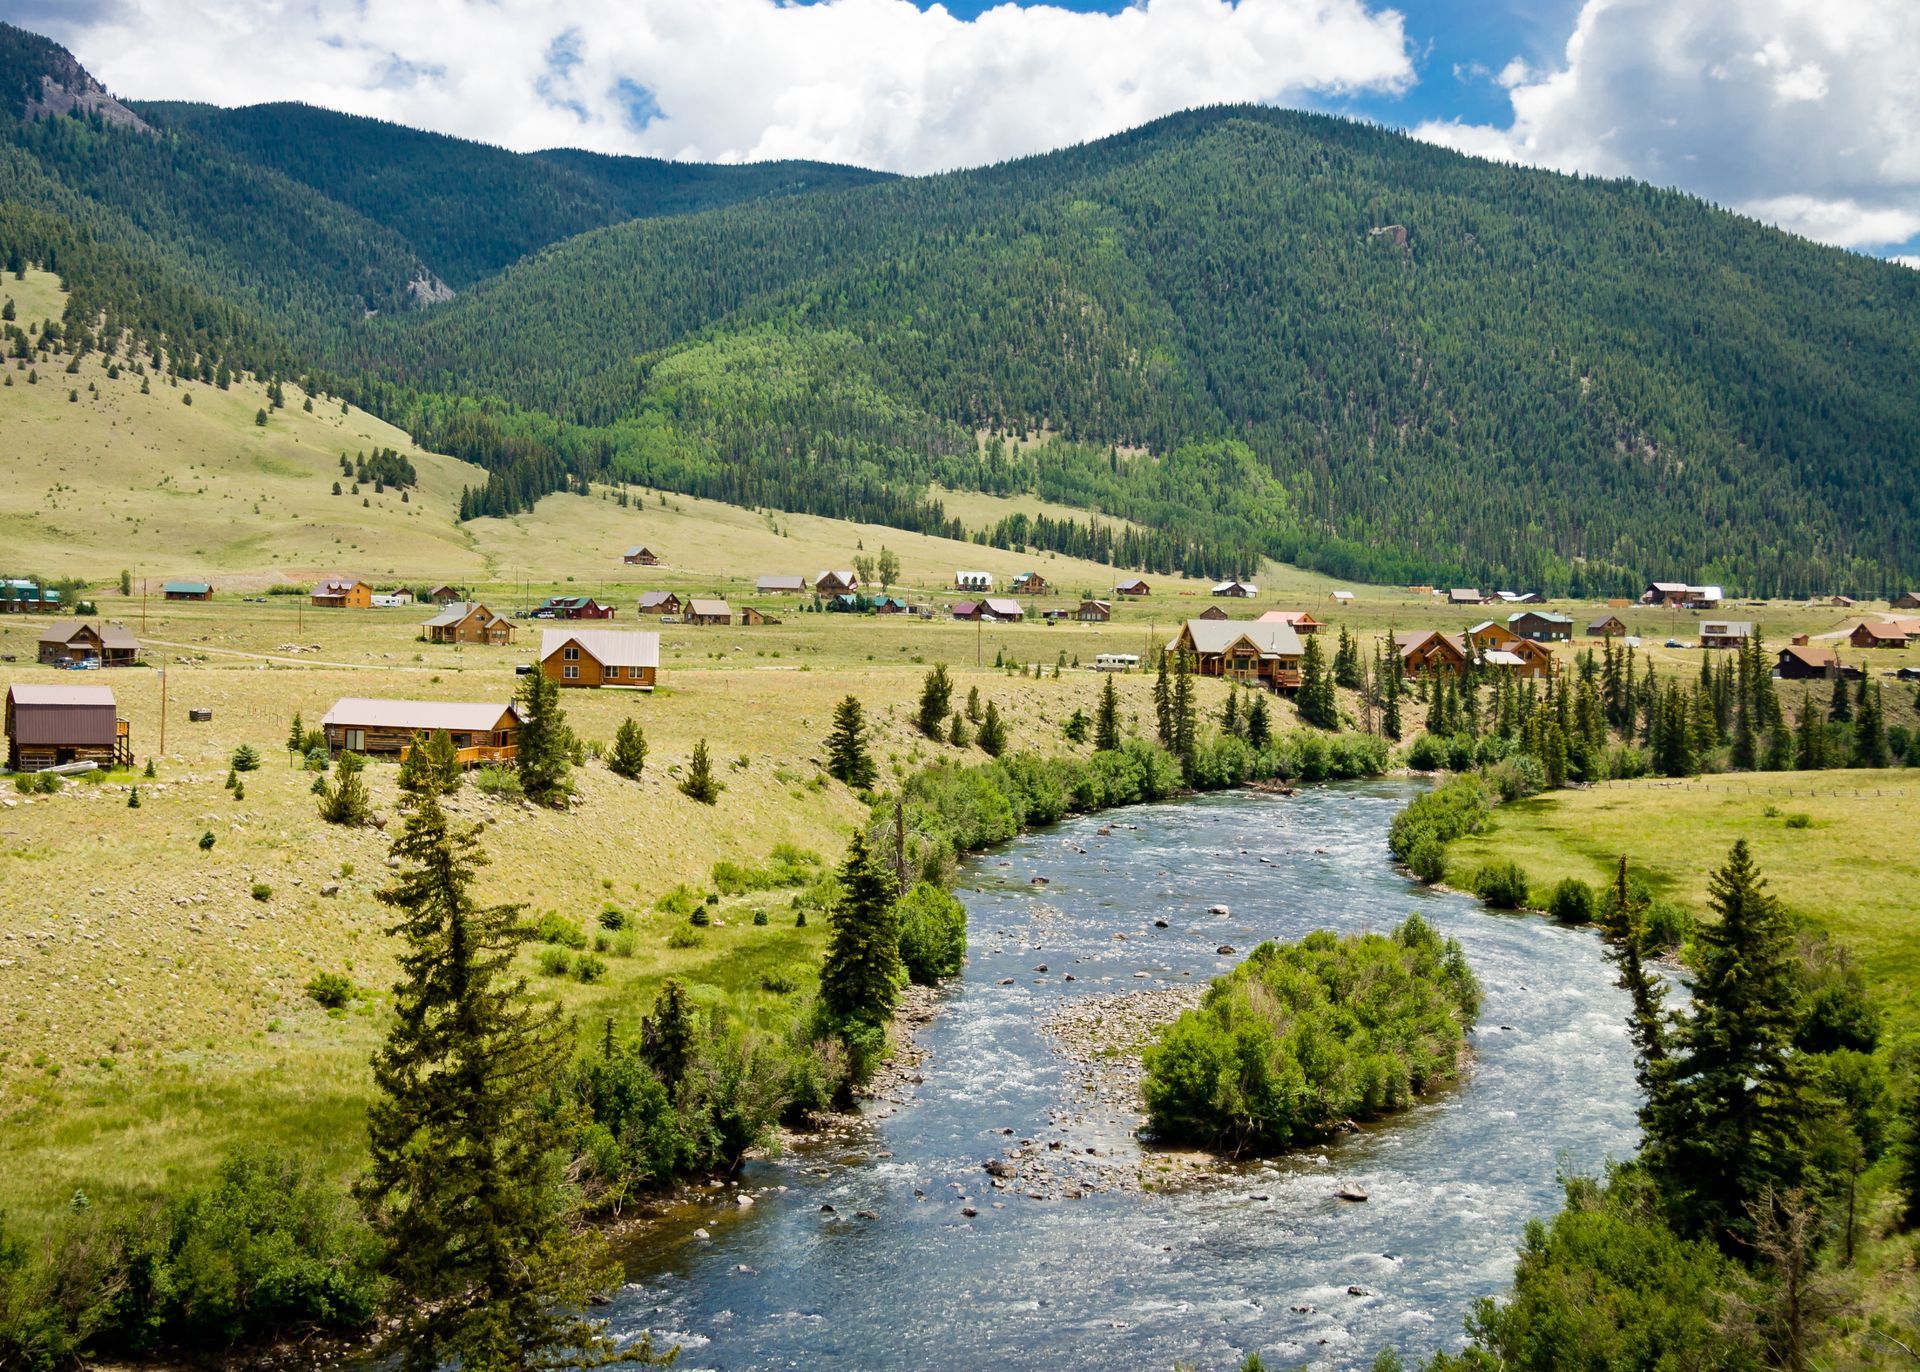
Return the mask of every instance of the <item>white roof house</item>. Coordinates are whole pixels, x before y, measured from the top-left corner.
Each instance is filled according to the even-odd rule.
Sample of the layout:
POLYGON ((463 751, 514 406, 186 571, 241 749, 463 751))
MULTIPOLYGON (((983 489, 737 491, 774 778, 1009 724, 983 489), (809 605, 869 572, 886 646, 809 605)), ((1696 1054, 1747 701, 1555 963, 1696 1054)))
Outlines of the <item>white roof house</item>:
POLYGON ((578 646, 604 667, 640 667, 658 669, 660 635, 650 631, 575 629, 544 629, 542 633, 540 657, 543 661, 570 643, 578 646))

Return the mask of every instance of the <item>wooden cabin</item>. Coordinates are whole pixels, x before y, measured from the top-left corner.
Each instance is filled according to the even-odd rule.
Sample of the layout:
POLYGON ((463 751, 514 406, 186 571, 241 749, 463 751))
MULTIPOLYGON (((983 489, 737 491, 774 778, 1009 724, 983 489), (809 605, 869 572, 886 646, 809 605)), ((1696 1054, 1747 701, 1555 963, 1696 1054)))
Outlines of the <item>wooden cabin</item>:
POLYGON ((1572 634, 1573 622, 1569 616, 1535 610, 1525 610, 1508 617, 1507 626, 1517 637, 1536 642, 1555 642, 1570 641, 1572 634))
POLYGON ((80 622, 55 625, 43 630, 38 639, 38 661, 45 665, 59 665, 92 663, 107 667, 132 666, 138 662, 140 646, 136 637, 121 624, 106 622, 98 626, 80 622))
POLYGON ((1189 618, 1177 637, 1168 644, 1169 650, 1190 654, 1200 674, 1268 687, 1278 691, 1293 691, 1300 685, 1300 666, 1304 652, 1298 635, 1289 624, 1189 618))
POLYGON ((820 571, 813 580, 813 587, 815 593, 824 597, 839 594, 849 594, 859 591, 860 580, 854 571, 849 569, 820 571))
POLYGON ((1844 665, 1830 648, 1797 643, 1780 649, 1777 653, 1775 675, 1784 680, 1831 680, 1836 679, 1857 680, 1862 674, 1861 668, 1844 665))
POLYGON ((1700 627, 1699 644, 1702 649, 1721 648, 1738 648, 1754 635, 1753 624, 1747 621, 1703 621, 1700 627))
POLYGON ((1606 639, 1619 636, 1626 636, 1629 632, 1627 625, 1617 615, 1608 614, 1591 621, 1587 627, 1587 631, 1590 637, 1606 639))
POLYGON ((1209 592, 1213 597, 1251 599, 1257 597, 1257 586, 1247 583, 1235 579, 1214 584, 1209 592))
POLYGON ((1017 602, 1006 598, 986 597, 978 600, 957 602, 953 608, 953 618, 957 620, 1012 622, 1021 622, 1025 616, 1024 608, 1017 602))
POLYGON ((1051 589, 1049 584, 1043 575, 1036 571, 1028 571, 1017 574, 1012 580, 1010 589, 1017 595, 1043 596, 1049 594, 1051 589))
POLYGON ((521 718, 514 704, 362 698, 344 698, 336 702, 321 721, 330 756, 347 751, 372 756, 400 757, 418 740, 443 730, 450 736, 463 766, 508 762, 516 757, 521 718))
POLYGON ((1114 589, 1116 594, 1122 598, 1140 598, 1149 596, 1151 592, 1150 586, 1143 579, 1135 578, 1117 584, 1114 589))
POLYGON ((464 594, 458 589, 448 585, 443 585, 432 588, 427 598, 434 603, 443 605, 465 600, 464 594))
POLYGON ((1851 631, 1848 641, 1854 646, 1860 648, 1905 648, 1909 636, 1900 624, 1863 621, 1851 631))
POLYGON ((760 576, 756 583, 756 591, 761 594, 801 594, 807 585, 804 576, 793 576, 760 576))
POLYGON ((645 546, 636 546, 628 549, 622 554, 623 563, 628 565, 653 566, 661 566, 661 561, 658 556, 645 546))
POLYGON ((615 608, 610 604, 602 604, 591 597, 577 596, 556 596, 550 598, 532 612, 532 617, 552 619, 579 620, 611 619, 615 617, 615 608))
POLYGON ((1920 609, 1920 591, 1909 591, 1903 593, 1895 598, 1890 602, 1891 607, 1897 609, 1920 609))
POLYGON ((311 604, 318 608, 370 609, 373 604, 373 589, 370 584, 359 580, 340 578, 330 578, 317 583, 313 588, 310 597, 311 604))
POLYGON ((1477 606, 1485 603, 1486 597, 1476 588, 1452 588, 1447 593, 1448 604, 1455 606, 1477 606))
POLYGON ((210 601, 212 597, 212 589, 211 584, 203 581, 169 581, 163 584, 163 598, 168 601, 210 601))
POLYGON ((683 612, 684 605, 679 596, 671 591, 651 591, 641 594, 637 606, 637 612, 641 615, 677 615, 683 612))
POLYGON ((1072 617, 1079 621, 1093 623, 1104 623, 1111 621, 1112 605, 1110 601, 1095 599, 1083 599, 1072 617))
POLYGON ((1826 603, 1830 607, 1848 609, 1853 608, 1856 603, 1853 597, 1842 594, 1836 594, 1829 597, 1826 603))
POLYGON ((511 620, 493 612, 483 604, 475 602, 453 602, 443 606, 438 614, 423 624, 429 642, 440 643, 504 646, 512 644, 515 628, 511 620))
POLYGON ((611 687, 652 691, 657 681, 660 635, 652 631, 578 630, 543 630, 539 665, 548 677, 564 687, 592 688, 611 687))
POLYGON ((727 626, 733 623, 733 612, 726 599, 694 597, 687 602, 684 618, 685 622, 692 625, 710 625, 727 626))
POLYGON ((15 771, 38 771, 79 762, 91 762, 103 767, 133 765, 127 721, 119 718, 112 689, 102 686, 45 685, 16 683, 9 687, 5 702, 5 729, 8 740, 8 769, 15 771))
POLYGON ((1274 610, 1263 613, 1257 622, 1270 623, 1282 622, 1290 624, 1300 636, 1314 635, 1325 625, 1306 611, 1274 610))
POLYGON ((1467 645, 1463 639, 1431 631, 1415 631, 1404 636, 1396 634, 1395 642, 1401 656, 1403 674, 1415 677, 1443 672, 1459 674, 1465 671, 1467 660, 1467 645))
POLYGON ((781 623, 780 619, 751 606, 745 606, 739 613, 739 621, 742 626, 761 626, 781 623))
POLYGON ((1223 608, 1217 605, 1211 605, 1199 613, 1197 618, 1216 621, 1230 619, 1229 613, 1223 608))
POLYGON ((1466 631, 1466 640, 1481 652, 1508 649, 1524 641, 1521 636, 1505 625, 1489 620, 1477 624, 1466 631))

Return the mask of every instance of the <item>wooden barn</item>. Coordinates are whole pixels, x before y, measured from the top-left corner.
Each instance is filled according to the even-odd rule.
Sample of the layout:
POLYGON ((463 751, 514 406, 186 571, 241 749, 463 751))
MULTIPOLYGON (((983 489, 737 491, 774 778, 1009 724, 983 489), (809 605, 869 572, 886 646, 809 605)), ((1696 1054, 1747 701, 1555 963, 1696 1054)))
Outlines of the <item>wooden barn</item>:
POLYGON ((806 579, 802 576, 769 575, 759 577, 756 583, 756 591, 760 594, 801 594, 806 587, 806 579))
POLYGON ((521 718, 514 704, 362 698, 344 698, 336 702, 321 721, 329 753, 353 752, 373 756, 401 756, 417 740, 443 730, 449 734, 463 766, 512 761, 516 755, 521 718))
POLYGON ((428 640, 435 643, 472 644, 503 646, 512 644, 515 628, 511 620, 493 612, 483 604, 475 602, 452 602, 443 606, 438 614, 423 624, 428 640))
POLYGON ((684 607, 680 597, 670 591, 650 591, 642 594, 638 600, 637 611, 640 615, 664 616, 680 614, 684 607))
POLYGON ((62 665, 76 663, 94 663, 108 667, 136 665, 141 648, 136 637, 122 625, 106 621, 99 626, 82 622, 50 626, 38 637, 38 661, 46 665, 62 665))
POLYGON ((1625 636, 1630 632, 1624 621, 1614 614, 1608 614, 1592 620, 1587 627, 1588 636, 1598 638, 1609 638, 1625 636))
POLYGON ((1116 594, 1122 598, 1142 598, 1151 595, 1151 587, 1142 579, 1134 578, 1117 584, 1114 589, 1116 594))
POLYGON ((1110 622, 1112 614, 1112 605, 1109 601, 1097 599, 1083 599, 1072 617, 1081 622, 1098 623, 1110 622))
POLYGON ((163 598, 168 601, 209 601, 213 597, 211 584, 203 581, 169 581, 163 584, 163 598))
POLYGON ((112 689, 102 686, 44 685, 17 683, 9 687, 5 703, 5 728, 8 740, 8 767, 15 771, 37 771, 84 761, 102 766, 131 766, 133 759, 127 722, 119 718, 112 689))
POLYGON ((543 632, 539 665, 548 677, 564 687, 590 688, 611 687, 651 691, 657 682, 660 634, 648 631, 550 629, 543 632))
POLYGON ((310 600, 312 605, 319 608, 371 609, 373 604, 373 587, 362 580, 342 578, 328 578, 316 584, 311 591, 310 600))
POLYGON ((1838 679, 1855 680, 1862 675, 1861 668, 1844 665, 1830 648, 1803 644, 1794 644, 1778 650, 1774 675, 1784 680, 1827 680, 1838 679))
POLYGON ((684 617, 686 623, 694 625, 706 625, 727 626, 733 623, 733 611, 726 600, 718 598, 693 597, 687 602, 684 617))

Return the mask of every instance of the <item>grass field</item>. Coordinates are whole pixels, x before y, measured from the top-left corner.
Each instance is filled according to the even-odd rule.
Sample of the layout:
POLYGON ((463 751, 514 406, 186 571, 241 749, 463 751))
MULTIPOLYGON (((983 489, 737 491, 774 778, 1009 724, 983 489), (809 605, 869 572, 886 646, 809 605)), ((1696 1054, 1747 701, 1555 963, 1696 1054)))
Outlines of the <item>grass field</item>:
POLYGON ((1545 795, 1497 809, 1494 829, 1448 846, 1449 868, 1469 872, 1492 858, 1514 859, 1525 869, 1537 899, 1564 876, 1600 883, 1610 879, 1623 852, 1659 892, 1698 913, 1705 913, 1707 878, 1738 838, 1747 840, 1774 891, 1789 907, 1848 946, 1895 1016, 1909 1027, 1920 1023, 1920 923, 1916 923, 1914 892, 1920 888, 1920 848, 1912 838, 1920 816, 1920 770, 1897 769, 1784 774, 1736 774, 1681 781, 1615 783, 1545 795), (1788 818, 1806 815, 1807 828, 1788 827, 1788 818))

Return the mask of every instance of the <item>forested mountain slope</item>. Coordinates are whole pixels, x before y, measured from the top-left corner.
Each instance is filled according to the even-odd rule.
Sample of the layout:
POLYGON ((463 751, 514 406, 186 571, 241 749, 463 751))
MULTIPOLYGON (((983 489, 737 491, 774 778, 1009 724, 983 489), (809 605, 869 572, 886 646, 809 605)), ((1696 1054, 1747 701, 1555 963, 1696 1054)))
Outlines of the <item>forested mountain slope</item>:
MULTIPOLYGON (((210 377, 224 366, 313 379, 490 471, 464 513, 505 514, 587 476, 616 476, 730 501, 955 533, 929 487, 1028 492, 1133 521, 1128 565, 1246 574, 1266 555, 1370 581, 1454 581, 1613 594, 1655 575, 1722 581, 1746 593, 1879 592, 1920 578, 1920 273, 1801 241, 1671 192, 1479 162, 1371 126, 1252 106, 1188 112, 1100 142, 971 172, 903 180, 801 164, 705 169, 579 153, 519 154, 301 107, 119 106, 56 45, 0 24, 0 258, 53 265, 70 286, 69 333, 110 339, 210 377), (1049 442, 982 443, 981 433, 1046 434, 1049 442)), ((1098 558, 1114 551, 1109 525, 1012 523, 992 536, 1098 558)))
POLYGON ((460 289, 552 242, 629 219, 693 212, 754 199, 871 183, 885 177, 862 169, 794 161, 725 167, 562 150, 528 154, 291 102, 227 109, 202 104, 139 102, 133 108, 162 129, 177 130, 257 167, 271 168, 401 235, 439 278, 460 289))
POLYGON ((1668 191, 1487 164, 1358 124, 1258 107, 1183 114, 1100 144, 994 168, 596 232, 546 251, 442 310, 384 327, 375 346, 421 391, 488 395, 577 427, 423 407, 418 417, 471 455, 499 459, 504 431, 577 463, 626 465, 657 480, 695 472, 738 494, 864 473, 992 488, 1021 484, 1139 518, 1168 498, 1201 513, 1236 500, 1250 519, 1195 536, 1220 545, 1252 532, 1269 554, 1381 580, 1449 578, 1621 590, 1654 571, 1718 577, 1755 591, 1891 585, 1920 567, 1920 273, 1812 245, 1668 191), (1018 463, 981 464, 969 436, 978 428, 1050 429, 1095 450, 1054 449, 1018 463), (1173 490, 1161 461, 1107 452, 1136 445, 1160 456, 1211 439, 1246 445, 1187 461, 1173 490), (796 471, 796 443, 820 461, 796 471))

